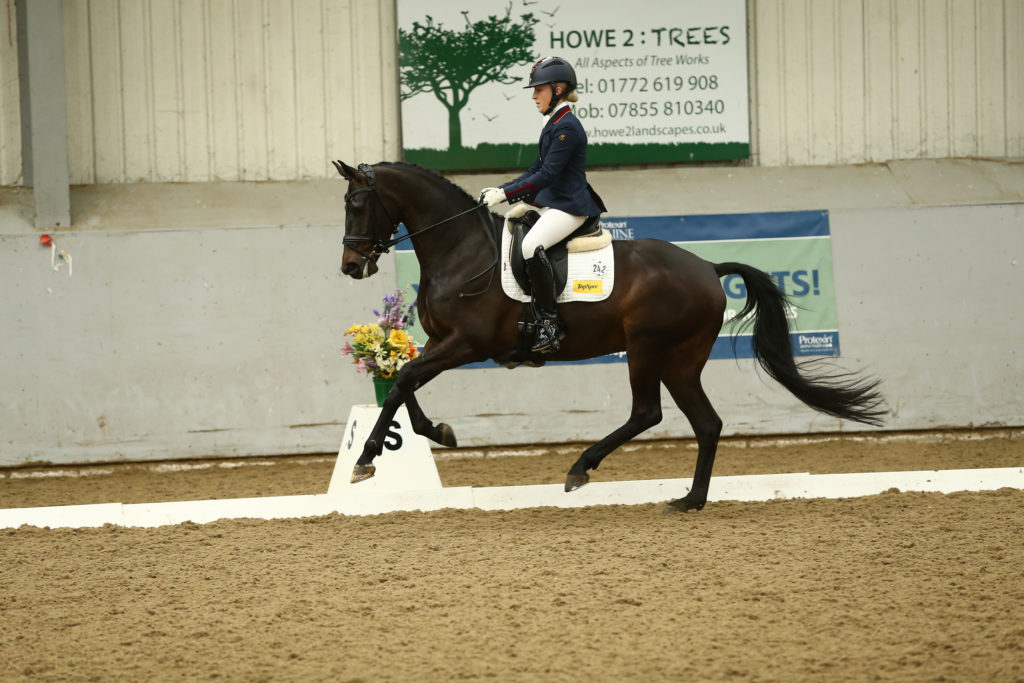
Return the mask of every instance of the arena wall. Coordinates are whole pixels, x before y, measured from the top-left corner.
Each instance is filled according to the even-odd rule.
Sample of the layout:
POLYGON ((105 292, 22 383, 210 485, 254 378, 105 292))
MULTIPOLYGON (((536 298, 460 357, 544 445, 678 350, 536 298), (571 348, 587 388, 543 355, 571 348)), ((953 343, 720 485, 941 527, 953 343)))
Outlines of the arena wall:
MULTIPOLYGON (((342 181, 242 185, 231 183, 135 186, 131 196, 94 186, 75 190, 84 222, 105 226, 53 233, 58 247, 72 255, 73 273, 51 270, 51 252, 29 228, 25 203, 0 208, 0 271, 5 274, 5 295, 0 302, 3 390, 0 408, 0 465, 336 451, 350 405, 372 402, 371 384, 339 352, 347 326, 365 320, 395 283, 394 261, 385 256, 377 276, 359 282, 340 276, 342 181)), ((1021 424, 1024 371, 1018 351, 1024 320, 1011 298, 1024 287, 1020 259, 1024 251, 1024 170, 1020 165, 973 161, 918 162, 856 167, 611 170, 595 172, 593 180, 620 216, 811 209, 830 210, 843 367, 880 375, 891 415, 885 429, 904 430, 1021 424)), ((463 446, 595 440, 626 420, 630 401, 626 364, 524 369, 455 370, 421 389, 421 403, 432 417, 452 424, 463 446)), ((710 361, 704 376, 707 390, 726 423, 725 434, 787 434, 859 429, 807 410, 745 361, 710 361)), ((647 437, 687 437, 690 428, 665 394, 665 421, 647 437)), ((492 176, 460 176, 455 179, 472 191, 497 179, 492 176)))
MULTIPOLYGON (((73 260, 56 271, 34 225, 32 190, 22 187, 15 42, 0 41, 0 185, 0 321, 0 466, 40 461, 60 463, 335 451, 350 405, 372 401, 371 385, 339 353, 346 327, 365 319, 395 283, 394 263, 385 257, 377 277, 357 282, 338 275, 344 184, 330 176, 330 158, 355 162, 397 158, 400 147, 392 3, 196 3, 148 3, 66 0, 64 10, 72 228, 50 233, 73 260)), ((1012 298, 1024 285, 1019 261, 1024 251, 1023 51, 1019 44, 1024 11, 1016 1, 927 3, 787 0, 751 2, 751 161, 738 167, 596 168, 591 177, 615 215, 639 216, 811 209, 830 211, 843 366, 881 376, 891 415, 886 430, 1021 425, 1023 372, 1018 350, 1024 324, 1012 298)), ((428 414, 452 425, 464 446, 596 440, 627 419, 630 399, 625 364, 518 369, 459 370, 445 374, 420 392, 428 414)), ((742 361, 712 361, 704 383, 730 434, 785 434, 860 429, 813 413, 742 361)), ((647 437, 687 436, 690 429, 665 395, 665 421, 647 437)), ((453 177, 470 192, 507 178, 493 173, 453 177)))

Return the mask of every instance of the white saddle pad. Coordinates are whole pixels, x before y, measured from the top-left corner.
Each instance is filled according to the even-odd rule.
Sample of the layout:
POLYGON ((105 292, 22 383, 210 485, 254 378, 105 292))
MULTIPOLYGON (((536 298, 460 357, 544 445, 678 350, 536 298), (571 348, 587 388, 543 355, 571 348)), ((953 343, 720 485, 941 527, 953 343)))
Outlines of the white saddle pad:
MULTIPOLYGON (((604 300, 611 294, 614 282, 614 266, 613 247, 611 243, 597 250, 577 252, 570 250, 568 257, 568 269, 566 286, 557 299, 559 303, 576 301, 593 302, 604 300)), ((508 230, 502 229, 502 247, 501 280, 503 289, 507 296, 521 302, 529 302, 532 298, 524 292, 513 275, 509 259, 512 243, 512 236, 508 230)))

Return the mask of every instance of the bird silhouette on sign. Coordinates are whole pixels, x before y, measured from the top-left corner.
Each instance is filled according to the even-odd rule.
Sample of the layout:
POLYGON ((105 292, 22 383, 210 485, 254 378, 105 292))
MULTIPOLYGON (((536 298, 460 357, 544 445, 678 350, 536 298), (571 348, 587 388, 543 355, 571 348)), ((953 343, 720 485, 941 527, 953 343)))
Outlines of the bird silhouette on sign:
POLYGON ((541 12, 553 18, 560 8, 560 6, 555 8, 555 9, 551 11, 541 10, 541 12))
POLYGON ((485 115, 487 114, 482 114, 489 122, 494 120, 498 115, 491 116, 485 115))

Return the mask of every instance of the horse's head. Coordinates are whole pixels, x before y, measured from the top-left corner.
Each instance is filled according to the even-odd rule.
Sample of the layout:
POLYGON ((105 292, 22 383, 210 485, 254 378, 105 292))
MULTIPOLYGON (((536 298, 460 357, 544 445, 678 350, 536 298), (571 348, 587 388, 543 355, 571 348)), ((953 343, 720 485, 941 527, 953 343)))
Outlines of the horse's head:
POLYGON ((343 241, 344 249, 341 268, 343 273, 356 279, 371 276, 378 271, 377 260, 390 246, 389 242, 399 223, 388 211, 376 189, 376 175, 371 165, 361 164, 355 170, 339 160, 333 163, 339 174, 350 182, 345 197, 345 233, 343 241))

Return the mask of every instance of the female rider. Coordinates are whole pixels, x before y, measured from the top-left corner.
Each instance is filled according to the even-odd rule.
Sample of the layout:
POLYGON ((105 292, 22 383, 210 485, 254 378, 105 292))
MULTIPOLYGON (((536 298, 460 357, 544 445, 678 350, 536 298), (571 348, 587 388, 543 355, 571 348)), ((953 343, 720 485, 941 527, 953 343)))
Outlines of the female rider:
POLYGON ((545 250, 563 240, 580 227, 588 217, 599 215, 605 208, 600 198, 588 185, 585 172, 587 135, 568 104, 578 100, 576 75, 570 64, 559 57, 549 57, 536 63, 531 70, 529 83, 538 111, 548 119, 541 132, 538 156, 529 169, 517 178, 496 188, 484 188, 480 199, 490 207, 507 200, 510 204, 523 203, 510 209, 505 218, 519 217, 532 208, 541 216, 523 240, 522 250, 531 282, 534 312, 537 319, 537 332, 532 352, 553 354, 566 334, 557 313, 553 271, 545 250))

